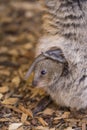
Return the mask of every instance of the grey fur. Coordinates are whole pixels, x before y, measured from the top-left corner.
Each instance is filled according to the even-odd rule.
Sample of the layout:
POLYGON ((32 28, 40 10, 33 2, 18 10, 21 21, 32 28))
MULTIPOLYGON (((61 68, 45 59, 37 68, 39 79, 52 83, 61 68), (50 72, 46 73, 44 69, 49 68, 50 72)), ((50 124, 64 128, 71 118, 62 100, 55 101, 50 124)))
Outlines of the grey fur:
POLYGON ((78 110, 82 108, 86 108, 87 106, 87 0, 45 0, 46 6, 47 7, 45 16, 44 24, 44 28, 45 32, 43 36, 40 40, 36 50, 36 56, 37 56, 42 53, 40 52, 45 52, 50 49, 50 48, 55 46, 61 49, 68 63, 68 66, 69 72, 67 76, 61 75, 63 70, 64 66, 63 64, 57 63, 54 64, 54 61, 48 59, 48 60, 41 61, 36 65, 35 74, 34 80, 38 78, 38 82, 43 82, 44 86, 43 88, 47 91, 56 102, 58 105, 65 106, 73 108, 75 108, 78 110), (49 77, 44 78, 40 78, 40 72, 43 68, 46 69, 49 77))

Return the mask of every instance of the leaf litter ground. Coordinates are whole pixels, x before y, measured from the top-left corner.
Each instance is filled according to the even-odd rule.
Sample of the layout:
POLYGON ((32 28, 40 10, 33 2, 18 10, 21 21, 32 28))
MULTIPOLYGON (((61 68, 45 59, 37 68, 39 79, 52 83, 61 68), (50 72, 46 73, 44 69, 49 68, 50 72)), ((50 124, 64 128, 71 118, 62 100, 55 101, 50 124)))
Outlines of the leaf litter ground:
POLYGON ((42 33, 43 33, 42 28, 42 17, 44 12, 42 7, 41 5, 42 1, 32 0, 3 0, 1 1, 0 2, 0 130, 86 130, 87 120, 87 115, 85 114, 80 114, 82 113, 77 114, 77 117, 74 117, 68 109, 63 108, 59 108, 56 104, 52 102, 51 104, 47 106, 50 100, 43 90, 39 90, 34 88, 31 86, 32 76, 31 77, 28 82, 24 81, 24 76, 30 65, 34 57, 35 47, 38 42, 38 40, 42 33), (47 107, 45 109, 44 102, 47 107), (33 114, 36 110, 37 114, 33 114), (40 108, 43 111, 39 111, 40 108), (45 96, 45 101, 44 99, 45 96))

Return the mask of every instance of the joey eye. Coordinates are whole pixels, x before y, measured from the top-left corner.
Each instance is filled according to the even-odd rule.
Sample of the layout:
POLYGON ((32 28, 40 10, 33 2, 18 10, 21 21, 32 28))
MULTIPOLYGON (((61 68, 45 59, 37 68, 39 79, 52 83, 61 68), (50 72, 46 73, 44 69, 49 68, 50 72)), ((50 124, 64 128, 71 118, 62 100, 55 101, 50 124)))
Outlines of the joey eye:
POLYGON ((41 73, 41 75, 45 75, 47 73, 46 70, 42 70, 41 73))

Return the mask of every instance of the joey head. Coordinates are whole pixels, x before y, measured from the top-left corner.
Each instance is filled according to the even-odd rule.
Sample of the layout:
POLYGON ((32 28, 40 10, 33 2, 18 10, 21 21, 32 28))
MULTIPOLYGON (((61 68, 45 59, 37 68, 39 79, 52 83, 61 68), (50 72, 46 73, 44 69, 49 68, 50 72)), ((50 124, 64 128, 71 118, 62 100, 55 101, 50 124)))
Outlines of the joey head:
POLYGON ((51 48, 51 49, 39 55, 35 60, 31 66, 31 67, 27 73, 25 77, 27 79, 30 75, 33 70, 34 72, 34 79, 32 83, 33 83, 33 86, 41 87, 45 87, 53 85, 65 72, 66 70, 64 71, 66 65, 68 65, 66 61, 65 57, 64 57, 62 52, 61 49, 54 47, 51 48))
POLYGON ((33 86, 41 87, 45 87, 43 88, 46 89, 50 86, 54 84, 60 77, 62 74, 63 69, 63 65, 62 64, 47 58, 47 59, 42 60, 37 63, 34 69, 35 75, 34 74, 33 86))

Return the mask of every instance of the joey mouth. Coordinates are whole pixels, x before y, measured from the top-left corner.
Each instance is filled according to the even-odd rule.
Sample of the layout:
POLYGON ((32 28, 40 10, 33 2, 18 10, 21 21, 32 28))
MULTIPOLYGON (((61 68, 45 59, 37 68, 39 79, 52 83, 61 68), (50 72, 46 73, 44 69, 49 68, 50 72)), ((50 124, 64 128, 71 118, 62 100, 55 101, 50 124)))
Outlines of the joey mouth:
MULTIPOLYGON (((48 86, 52 86, 55 80, 53 79, 56 77, 57 77, 56 79, 57 81, 59 77, 60 77, 64 67, 64 70, 67 70, 68 66, 65 65, 68 64, 61 49, 57 48, 58 49, 53 48, 55 49, 49 50, 47 51, 42 53, 37 57, 36 57, 34 61, 31 65, 25 77, 25 80, 27 80, 33 71, 34 73, 34 78, 33 76, 32 86, 38 88, 45 88, 46 90, 50 87, 48 86)), ((65 76, 65 73, 64 74, 65 76)))
POLYGON ((36 88, 42 88, 46 87, 45 83, 46 85, 45 81, 33 80, 32 82, 32 86, 36 88))

